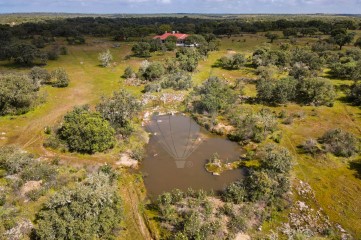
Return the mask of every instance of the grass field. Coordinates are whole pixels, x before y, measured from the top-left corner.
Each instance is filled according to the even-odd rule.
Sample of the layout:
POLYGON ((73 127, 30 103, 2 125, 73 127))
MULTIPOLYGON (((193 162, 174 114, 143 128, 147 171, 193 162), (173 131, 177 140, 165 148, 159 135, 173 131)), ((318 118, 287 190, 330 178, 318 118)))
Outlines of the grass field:
MULTIPOLYGON (((62 89, 52 88, 48 86, 42 88, 41 92, 47 95, 47 101, 29 113, 19 116, 12 116, 0 117, 0 133, 4 133, 5 138, 0 140, 0 145, 16 144, 25 149, 39 156, 50 157, 57 155, 71 163, 79 164, 102 163, 114 163, 119 152, 117 148, 107 153, 91 155, 58 152, 43 148, 43 142, 45 137, 44 128, 48 126, 54 126, 59 122, 64 114, 76 105, 89 104, 93 106, 98 102, 101 96, 110 96, 114 90, 125 88, 140 97, 142 87, 131 87, 124 85, 121 76, 126 66, 130 65, 136 68, 144 59, 135 58, 125 59, 131 52, 131 43, 121 43, 120 48, 112 48, 112 42, 105 39, 100 43, 89 38, 86 45, 78 46, 69 46, 69 54, 56 61, 51 61, 46 68, 51 70, 57 67, 63 67, 70 75, 71 83, 69 87, 62 89), (115 62, 114 67, 108 68, 99 67, 97 57, 99 53, 107 48, 111 49, 115 62)), ((360 156, 349 159, 338 158, 328 155, 321 157, 313 157, 299 153, 297 146, 309 138, 318 138, 328 129, 340 127, 361 137, 361 110, 338 99, 333 107, 313 107, 290 104, 286 106, 271 108, 277 112, 285 109, 289 114, 303 112, 304 117, 294 121, 293 125, 281 125, 283 132, 282 144, 292 151, 296 160, 293 175, 293 182, 301 180, 310 184, 315 192, 317 207, 322 208, 329 217, 332 222, 340 224, 355 236, 361 236, 361 160, 360 156)), ((253 50, 261 46, 278 47, 278 43, 284 40, 278 40, 271 46, 262 34, 246 34, 242 36, 227 38, 222 38, 221 50, 211 53, 207 60, 201 61, 197 71, 193 76, 194 84, 200 84, 211 75, 215 75, 230 81, 240 77, 256 78, 253 68, 246 68, 235 71, 229 71, 213 67, 217 59, 231 51, 240 52, 250 56, 253 50)), ((125 171, 122 178, 122 189, 120 190, 125 202, 125 235, 121 238, 132 239, 149 238, 149 233, 142 227, 141 212, 141 206, 144 196, 144 188, 141 181, 136 176, 125 171)), ((246 95, 255 96, 255 86, 249 83, 246 87, 246 95)), ((150 59, 161 61, 173 52, 165 55, 155 55, 150 59)), ((271 229, 280 222, 265 223, 265 229, 271 229)), ((346 84, 351 84, 351 81, 333 80, 335 85, 346 84)), ((0 71, 8 71, 10 67, 3 62, 0 66, 0 71)), ((298 44, 303 45, 316 39, 300 39, 298 44)), ((248 107, 259 109, 261 105, 249 105, 248 107)), ((11 69, 19 71, 25 71, 28 69, 11 69)), ((343 96, 343 92, 339 92, 339 97, 343 96)), ((285 216, 280 216, 277 220, 281 220, 285 216)))

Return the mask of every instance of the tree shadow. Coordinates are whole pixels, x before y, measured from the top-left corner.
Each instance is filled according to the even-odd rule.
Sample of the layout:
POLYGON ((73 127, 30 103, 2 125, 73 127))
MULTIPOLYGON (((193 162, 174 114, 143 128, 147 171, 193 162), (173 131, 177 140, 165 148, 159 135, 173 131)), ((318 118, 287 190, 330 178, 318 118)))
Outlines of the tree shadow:
POLYGON ((361 159, 360 159, 353 161, 349 163, 349 167, 350 169, 355 171, 354 176, 357 178, 361 179, 361 159))

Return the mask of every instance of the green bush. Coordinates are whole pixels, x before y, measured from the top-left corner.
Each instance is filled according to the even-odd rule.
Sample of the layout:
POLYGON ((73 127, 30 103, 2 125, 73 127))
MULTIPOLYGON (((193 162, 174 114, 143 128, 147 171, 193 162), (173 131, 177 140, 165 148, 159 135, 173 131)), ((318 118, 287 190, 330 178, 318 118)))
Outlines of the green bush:
POLYGON ((74 151, 88 153, 102 152, 108 149, 113 147, 115 144, 115 137, 114 139, 115 130, 113 129, 108 121, 104 120, 100 114, 95 112, 91 112, 88 107, 84 106, 85 107, 76 107, 73 111, 66 114, 63 122, 60 129, 58 131, 58 135, 61 139, 65 141, 70 151, 74 151))
POLYGON ((28 76, 19 74, 7 74, 3 75, 0 75, 0 115, 8 115, 6 114, 15 115, 22 114, 27 112, 31 110, 35 105, 38 98, 37 90, 39 89, 37 85, 34 85, 34 83, 28 76))
POLYGON ((293 78, 286 78, 279 80, 268 80, 262 79, 258 81, 257 86, 257 98, 261 101, 265 103, 278 104, 284 104, 291 101, 297 102, 301 104, 314 105, 319 106, 321 105, 332 106, 336 95, 333 85, 329 80, 322 78, 304 78, 299 76, 299 79, 297 80, 293 78))
POLYGON ((268 103, 280 104, 284 104, 295 99, 296 96, 297 82, 294 78, 284 78, 280 80, 268 80, 262 79, 258 81, 257 86, 257 97, 260 101, 268 103))
POLYGON ((248 112, 242 113, 231 118, 231 123, 237 128, 228 136, 233 140, 240 141, 244 141, 251 140, 256 142, 260 142, 264 140, 267 136, 277 130, 277 119, 271 111, 267 109, 263 109, 256 113, 248 112))
POLYGON ((153 81, 161 78, 165 72, 164 66, 160 63, 158 62, 154 62, 152 63, 146 63, 139 69, 138 76, 148 81, 153 81))
POLYGON ((359 82, 355 82, 350 88, 350 90, 348 94, 348 97, 351 102, 356 105, 359 106, 361 105, 361 83, 359 82))
POLYGON ((320 138, 320 142, 324 145, 325 149, 330 152, 337 156, 345 157, 349 157, 359 152, 360 150, 360 140, 352 134, 341 129, 333 129, 328 131, 320 138))
POLYGON ((217 77, 211 77, 203 83, 203 85, 196 89, 193 94, 199 98, 199 102, 195 102, 196 106, 196 110, 201 110, 206 111, 212 114, 220 112, 225 110, 230 107, 231 104, 234 103, 236 95, 234 91, 225 83, 217 77))
POLYGON ((53 196, 45 204, 43 208, 37 215, 37 227, 34 233, 38 239, 110 239, 115 236, 119 230, 119 226, 122 219, 122 206, 120 197, 118 193, 118 189, 115 184, 111 181, 110 176, 103 171, 96 174, 90 175, 85 181, 78 184, 72 188, 65 188, 53 196))
POLYGON ((229 55, 225 56, 218 60, 218 64, 223 68, 226 69, 235 70, 239 69, 245 65, 246 61, 247 61, 245 56, 243 54, 237 53, 238 54, 229 55))
POLYGON ((182 72, 178 72, 176 73, 170 74, 165 77, 165 78, 161 83, 162 88, 171 88, 175 90, 187 90, 191 88, 192 86, 192 78, 190 74, 182 72))
POLYGON ((113 128, 118 129, 125 128, 130 125, 131 122, 136 115, 140 110, 141 106, 138 100, 132 95, 125 90, 121 90, 114 93, 111 98, 102 98, 100 103, 96 107, 97 111, 100 113, 103 118, 110 122, 113 128))
POLYGON ((247 196, 247 194, 246 190, 242 181, 238 181, 240 182, 235 182, 230 184, 223 193, 222 196, 223 199, 227 202, 232 202, 236 204, 239 204, 245 201, 247 196))
POLYGON ((50 82, 51 80, 51 76, 49 72, 45 69, 40 67, 33 67, 29 73, 28 75, 30 79, 32 79, 34 85, 40 87, 41 84, 46 84, 50 82))
POLYGON ((140 42, 133 45, 132 50, 132 51, 135 56, 142 57, 148 57, 150 56, 150 52, 151 46, 149 43, 144 42, 140 42))
POLYGON ((69 84, 69 77, 65 70, 61 68, 59 68, 51 72, 51 75, 53 80, 51 84, 55 87, 62 88, 67 87, 69 84))
POLYGON ((333 106, 334 98, 335 100, 336 94, 332 82, 326 79, 322 78, 305 78, 307 79, 300 80, 297 86, 297 101, 305 104, 309 104, 317 106, 324 105, 329 106, 333 106))
POLYGON ((292 156, 288 150, 286 148, 280 147, 274 144, 269 144, 262 148, 258 154, 259 155, 260 163, 262 168, 273 172, 279 173, 286 174, 291 170, 292 164, 292 156))

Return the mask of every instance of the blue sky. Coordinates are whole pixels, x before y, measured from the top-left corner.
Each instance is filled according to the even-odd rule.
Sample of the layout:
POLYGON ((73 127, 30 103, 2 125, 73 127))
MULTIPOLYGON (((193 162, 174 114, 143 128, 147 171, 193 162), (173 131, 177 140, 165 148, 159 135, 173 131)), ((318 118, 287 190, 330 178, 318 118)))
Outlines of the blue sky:
POLYGON ((81 13, 344 13, 361 14, 361 0, 0 0, 0 13, 27 12, 58 12, 81 13))

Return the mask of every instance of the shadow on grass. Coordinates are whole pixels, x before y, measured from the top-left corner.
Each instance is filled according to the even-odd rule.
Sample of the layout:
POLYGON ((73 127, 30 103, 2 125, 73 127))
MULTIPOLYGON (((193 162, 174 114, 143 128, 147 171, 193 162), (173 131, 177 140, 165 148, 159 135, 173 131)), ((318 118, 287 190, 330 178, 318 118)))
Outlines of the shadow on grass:
POLYGON ((361 159, 356 160, 351 162, 350 161, 349 168, 352 170, 356 171, 354 175, 358 178, 361 179, 361 159))

